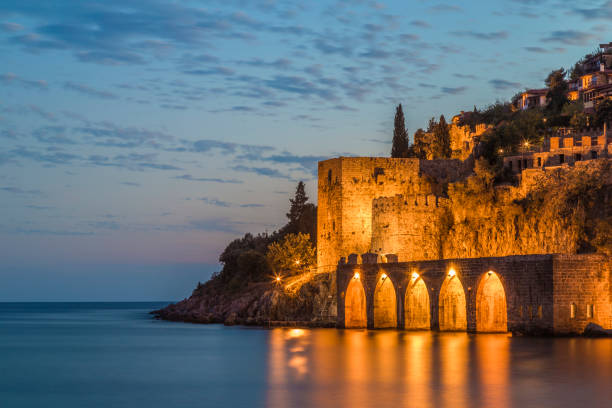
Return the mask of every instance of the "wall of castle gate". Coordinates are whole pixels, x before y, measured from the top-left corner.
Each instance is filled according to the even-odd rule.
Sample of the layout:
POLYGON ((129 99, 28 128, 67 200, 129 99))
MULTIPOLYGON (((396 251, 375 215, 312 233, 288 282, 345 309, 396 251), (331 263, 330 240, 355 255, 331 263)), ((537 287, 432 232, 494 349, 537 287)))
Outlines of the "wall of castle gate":
MULTIPOLYGON (((376 255, 364 257, 365 263, 357 263, 358 257, 353 254, 349 263, 340 263, 337 269, 338 325, 344 327, 346 289, 351 281, 357 281, 365 291, 367 328, 375 328, 375 310, 374 293, 381 281, 388 279, 395 291, 395 297, 397 328, 403 329, 411 320, 427 321, 421 317, 416 318, 404 308, 414 302, 410 299, 406 303, 406 294, 413 285, 415 279, 422 280, 428 292, 430 329, 439 330, 441 318, 453 322, 443 325, 442 329, 460 328, 464 317, 466 330, 474 333, 480 327, 493 327, 495 332, 499 330, 503 309, 498 303, 505 298, 505 323, 508 331, 536 334, 562 334, 581 333, 590 321, 612 329, 612 291, 610 283, 610 271, 607 258, 596 255, 529 255, 488 258, 456 259, 394 263, 366 263, 376 261, 376 255), (493 279, 501 281, 502 294, 492 292, 485 279, 493 279), (459 308, 457 288, 462 288, 465 301, 465 316, 459 308), (453 287, 455 292, 448 296, 439 294, 447 287, 453 287), (478 324, 478 318, 487 320, 478 324), (489 298, 491 304, 483 303, 489 298)), ((428 299, 421 294, 420 299, 428 299)))
POLYGON ((318 166, 318 202, 317 229, 318 233, 317 256, 317 265, 320 271, 334 270, 339 258, 354 253, 363 253, 372 251, 372 236, 379 233, 378 226, 373 226, 373 201, 378 198, 400 195, 405 197, 426 196, 430 195, 441 196, 446 183, 458 180, 465 174, 464 164, 458 160, 430 160, 363 157, 341 157, 320 162, 318 166))

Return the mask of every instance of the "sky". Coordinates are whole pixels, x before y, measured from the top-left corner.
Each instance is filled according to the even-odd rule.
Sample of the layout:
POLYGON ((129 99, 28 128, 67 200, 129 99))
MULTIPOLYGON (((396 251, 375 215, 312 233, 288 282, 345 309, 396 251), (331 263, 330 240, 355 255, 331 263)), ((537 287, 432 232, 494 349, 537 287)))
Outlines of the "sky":
POLYGON ((507 99, 524 88, 542 87, 544 78, 553 69, 572 66, 580 57, 612 39, 612 1, 500 0, 457 2, 426 1, 265 1, 56 0, 52 1, 2 0, 0 8, 0 301, 125 300, 178 300, 189 295, 194 286, 221 268, 217 258, 227 243, 247 232, 270 232, 282 226, 297 182, 303 179, 312 202, 316 202, 316 161, 342 155, 388 156, 396 104, 402 102, 409 134, 426 125, 430 116, 447 116, 507 99))

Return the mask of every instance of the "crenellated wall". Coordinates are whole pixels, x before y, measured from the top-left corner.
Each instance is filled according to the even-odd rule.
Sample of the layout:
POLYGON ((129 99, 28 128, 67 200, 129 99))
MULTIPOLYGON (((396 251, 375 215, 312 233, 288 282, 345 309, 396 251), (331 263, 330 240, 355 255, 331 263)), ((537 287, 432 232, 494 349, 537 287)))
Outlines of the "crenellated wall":
POLYGON ((466 167, 460 160, 436 160, 398 159, 367 157, 342 157, 319 162, 318 169, 318 225, 317 264, 320 271, 333 271, 339 258, 353 252, 367 252, 373 250, 373 236, 383 237, 378 221, 374 226, 374 200, 384 197, 394 197, 398 195, 409 197, 442 196, 448 183, 459 179, 466 174, 466 167))

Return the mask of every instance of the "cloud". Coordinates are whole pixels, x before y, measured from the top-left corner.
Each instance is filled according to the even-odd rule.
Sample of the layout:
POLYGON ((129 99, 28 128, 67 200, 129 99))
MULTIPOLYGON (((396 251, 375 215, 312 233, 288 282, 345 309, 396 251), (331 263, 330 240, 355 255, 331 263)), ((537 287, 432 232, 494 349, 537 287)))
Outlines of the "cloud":
POLYGON ((3 108, 2 112, 11 114, 28 115, 32 114, 53 122, 57 120, 56 116, 52 113, 45 110, 38 106, 33 104, 27 105, 13 105, 3 108))
POLYGON ((284 70, 289 68, 292 64, 291 60, 284 58, 280 58, 273 61, 265 61, 259 58, 255 58, 248 60, 243 60, 237 61, 237 65, 242 65, 259 68, 274 68, 284 70))
POLYGON ((213 198, 205 197, 200 197, 202 198, 198 198, 198 199, 206 204, 214 206, 227 208, 231 206, 232 205, 228 202, 224 201, 213 198))
POLYGON ((601 3, 597 6, 592 8, 574 8, 573 11, 587 19, 603 19, 607 20, 612 18, 612 1, 606 1, 601 3))
POLYGON ((250 203, 248 204, 241 204, 240 207, 243 208, 258 208, 265 207, 265 205, 261 204, 250 203))
POLYGON ((245 224, 245 223, 228 219, 224 217, 217 217, 213 219, 208 219, 196 220, 190 221, 189 225, 190 229, 202 230, 206 231, 217 232, 223 232, 227 233, 236 234, 241 233, 242 228, 245 224))
POLYGON ((14 32, 23 30, 25 28, 21 25, 16 23, 8 22, 2 22, 4 23, 0 23, 0 30, 7 32, 14 32))
POLYGON ((468 74, 456 73, 452 76, 462 79, 477 79, 477 76, 472 74, 468 74))
POLYGON ((39 89, 44 90, 48 88, 48 83, 43 80, 30 80, 22 78, 14 73, 9 72, 0 75, 0 82, 7 85, 14 84, 18 84, 23 86, 27 88, 35 88, 39 89))
POLYGON ((542 41, 547 42, 557 42, 569 45, 585 45, 591 42, 595 35, 575 30, 561 30, 559 31, 553 31, 549 36, 542 39, 542 41))
POLYGON ((428 10, 435 13, 456 12, 463 12, 463 10, 460 6, 448 4, 437 4, 439 5, 432 6, 428 8, 428 10))
POLYGON ((431 26, 428 22, 421 20, 414 20, 410 22, 411 25, 416 27, 423 28, 431 28, 431 26))
POLYGON ((442 87, 441 90, 442 92, 447 94, 456 95, 464 93, 468 88, 465 86, 461 86, 459 87, 442 87))
POLYGON ((250 173, 273 178, 292 180, 290 176, 281 172, 277 169, 266 167, 250 167, 242 165, 238 165, 231 168, 236 171, 250 173))
POLYGON ((278 75, 269 80, 265 80, 264 82, 268 87, 286 92, 303 96, 317 96, 323 99, 330 100, 335 100, 336 96, 332 92, 329 87, 319 87, 314 83, 302 77, 296 76, 286 76, 278 75))
POLYGON ((84 84, 80 84, 68 81, 64 83, 64 88, 68 90, 74 91, 90 96, 103 99, 117 99, 118 96, 110 92, 96 89, 84 84))
POLYGON ((39 142, 47 144, 55 144, 72 145, 77 143, 75 141, 65 136, 66 128, 62 126, 47 126, 40 128, 36 129, 32 134, 39 142))
POLYGON ((209 177, 194 177, 189 174, 184 174, 184 175, 172 177, 175 179, 183 180, 200 182, 221 183, 226 184, 224 183, 233 184, 243 184, 243 181, 235 179, 207 178, 209 177))
POLYGON ((9 193, 21 195, 33 195, 37 196, 42 195, 42 191, 35 189, 29 190, 25 190, 19 187, 7 186, 3 187, 0 187, 0 191, 4 191, 9 193))
POLYGON ((134 182, 129 182, 125 181, 127 182, 122 182, 119 184, 132 187, 140 187, 141 185, 140 183, 134 182))
POLYGON ((478 32, 466 30, 461 31, 455 31, 450 34, 461 37, 467 37, 479 40, 485 40, 489 41, 494 40, 499 40, 508 38, 508 33, 504 31, 490 32, 478 32))
POLYGON ((0 130, 0 138, 4 138, 14 140, 18 139, 17 138, 17 132, 13 131, 15 130, 6 129, 2 129, 4 130, 0 130))
POLYGON ((515 89, 522 88, 521 84, 517 82, 512 82, 507 80, 501 79, 491 79, 493 80, 489 80, 489 84, 493 86, 496 90, 500 90, 515 89))

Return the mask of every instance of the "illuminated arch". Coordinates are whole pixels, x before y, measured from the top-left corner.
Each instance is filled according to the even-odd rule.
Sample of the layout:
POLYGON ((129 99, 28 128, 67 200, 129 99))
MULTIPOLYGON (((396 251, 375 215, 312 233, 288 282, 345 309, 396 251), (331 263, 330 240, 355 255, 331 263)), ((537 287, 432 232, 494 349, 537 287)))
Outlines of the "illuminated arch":
POLYGON ((363 328, 367 327, 366 300, 364 288, 359 278, 352 278, 346 291, 345 300, 345 328, 363 328))
POLYGON ((501 281, 498 275, 491 270, 481 278, 476 299, 476 330, 480 332, 507 332, 507 310, 505 290, 501 281))
POLYGON ((396 297, 395 290, 390 278, 383 274, 382 274, 377 283, 374 294, 374 328, 393 328, 397 327, 396 297))
POLYGON ((419 277, 409 285, 406 291, 405 302, 405 329, 430 329, 430 302, 427 288, 423 280, 419 277))
POLYGON ((466 306, 465 292, 462 285, 457 276, 448 276, 445 280, 440 291, 439 298, 439 327, 441 331, 463 331, 467 329, 466 306))

